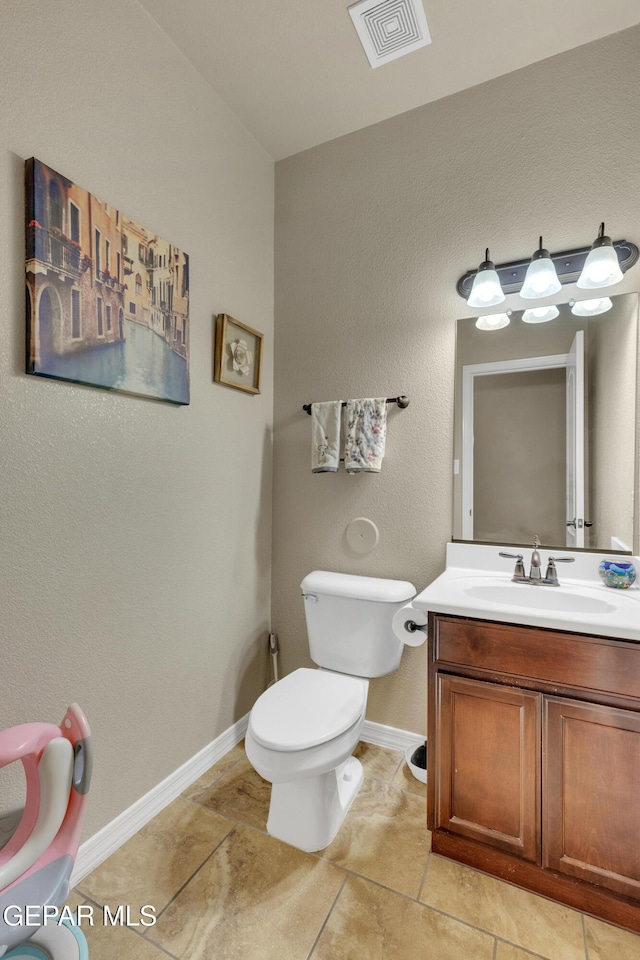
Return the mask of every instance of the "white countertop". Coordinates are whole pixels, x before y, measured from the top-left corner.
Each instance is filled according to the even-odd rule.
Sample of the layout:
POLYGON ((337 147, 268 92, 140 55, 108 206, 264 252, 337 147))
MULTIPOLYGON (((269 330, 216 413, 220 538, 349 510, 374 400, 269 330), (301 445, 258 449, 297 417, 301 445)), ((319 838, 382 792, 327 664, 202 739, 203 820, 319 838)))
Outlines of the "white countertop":
POLYGON ((627 589, 617 589, 606 587, 599 577, 598 568, 601 561, 617 559, 634 562, 640 578, 640 558, 620 555, 577 552, 539 548, 544 576, 548 555, 574 557, 573 564, 557 564, 560 587, 512 583, 515 561, 499 557, 499 551, 524 554, 525 569, 528 573, 532 549, 449 542, 447 546, 447 566, 445 572, 413 599, 412 606, 424 613, 433 612, 598 635, 640 642, 640 589, 637 584, 627 589))

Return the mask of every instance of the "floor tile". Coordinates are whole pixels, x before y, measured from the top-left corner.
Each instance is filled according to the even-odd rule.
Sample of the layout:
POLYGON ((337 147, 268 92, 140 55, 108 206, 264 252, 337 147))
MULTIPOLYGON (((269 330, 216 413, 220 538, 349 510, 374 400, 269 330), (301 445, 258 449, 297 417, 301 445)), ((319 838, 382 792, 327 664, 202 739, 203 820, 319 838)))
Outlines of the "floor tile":
POLYGON ((96 920, 94 926, 87 928, 83 923, 82 928, 87 940, 90 960, 167 960, 167 954, 153 945, 147 942, 132 930, 118 926, 104 926, 96 920))
POLYGON ((401 751, 391 749, 360 741, 354 752, 354 756, 360 760, 363 766, 365 776, 384 781, 391 781, 394 776, 403 757, 401 751))
POLYGON ((344 878, 343 871, 313 856, 302 852, 249 827, 238 826, 166 910, 147 937, 183 960, 306 960, 344 878))
POLYGON ((640 956, 640 935, 635 934, 599 920, 586 916, 586 925, 589 960, 637 960, 640 956))
POLYGON ((581 914, 568 908, 444 858, 432 856, 429 861, 425 884, 420 899, 425 903, 551 960, 584 960, 585 954, 581 914))
MULTIPOLYGON (((94 907, 94 927, 82 922, 92 960, 168 960, 319 960, 467 960, 585 960, 583 920, 575 911, 443 858, 432 855, 419 903, 411 898, 418 896, 430 845, 425 816, 425 786, 413 778, 399 752, 361 742, 357 749, 367 777, 335 841, 317 856, 306 854, 269 837, 265 831, 271 787, 254 772, 240 744, 214 765, 180 797, 71 892, 67 902, 74 909, 87 898, 103 905, 131 904, 134 921, 140 904, 151 903, 162 913, 155 927, 137 930, 103 926, 101 908, 94 907)), ((591 918, 585 918, 589 960, 639 960, 640 936, 591 918)))
POLYGON ((211 767, 197 780, 186 789, 182 794, 185 798, 198 801, 198 797, 207 789, 211 787, 213 783, 226 773, 240 760, 245 758, 244 741, 235 746, 220 760, 211 767))
POLYGON ((112 909, 120 904, 132 906, 131 916, 137 918, 140 905, 151 904, 159 912, 233 828, 233 822, 182 798, 178 798, 166 808, 78 885, 78 892, 102 905, 108 904, 112 909))
POLYGON ((536 956, 528 951, 502 941, 498 941, 495 960, 539 960, 536 956))
POLYGON ((237 762, 229 771, 200 793, 197 800, 199 804, 222 815, 242 822, 262 830, 266 829, 271 789, 271 784, 264 780, 258 775, 245 757, 237 762))
POLYGON ((404 761, 392 781, 393 785, 407 791, 415 794, 423 798, 426 805, 426 783, 423 783, 415 778, 404 761))
POLYGON ((331 845, 321 852, 321 856, 339 865, 409 896, 417 897, 430 845, 430 834, 426 826, 426 809, 421 799, 388 784, 366 779, 336 838, 331 845))
POLYGON ((361 878, 350 876, 333 909, 312 956, 312 960, 407 960, 414 957, 432 960, 493 960, 494 938, 361 878))

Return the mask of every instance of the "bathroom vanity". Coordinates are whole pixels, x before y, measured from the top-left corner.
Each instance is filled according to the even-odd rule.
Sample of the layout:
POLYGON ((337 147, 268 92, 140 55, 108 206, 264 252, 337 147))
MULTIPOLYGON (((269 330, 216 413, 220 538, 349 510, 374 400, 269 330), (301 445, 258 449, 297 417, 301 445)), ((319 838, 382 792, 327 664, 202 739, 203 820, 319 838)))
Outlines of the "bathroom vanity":
MULTIPOLYGON (((559 589, 511 583, 510 573, 455 567, 465 546, 449 544, 447 572, 413 601, 417 609, 428 615, 429 660, 428 671, 428 825, 433 834, 433 851, 640 933, 640 590, 608 591, 596 578, 567 581, 559 589)), ((590 555, 576 555, 578 575, 597 570, 590 555)), ((476 547, 488 562, 496 553, 492 548, 476 547)))
POLYGON ((636 443, 639 411, 637 390, 639 298, 634 292, 602 301, 603 314, 588 316, 572 301, 557 306, 555 319, 537 325, 515 310, 497 330, 487 331, 474 316, 458 321, 456 343, 452 543, 447 545, 446 571, 412 601, 428 631, 428 824, 433 833, 433 851, 640 933, 640 589, 610 590, 598 578, 598 563, 638 542, 636 443), (540 547, 541 558, 514 544, 531 543, 534 533, 554 549, 540 547), (613 397, 626 416, 617 417, 608 405, 613 397), (549 564, 550 553, 559 561, 569 554, 570 563, 549 564))

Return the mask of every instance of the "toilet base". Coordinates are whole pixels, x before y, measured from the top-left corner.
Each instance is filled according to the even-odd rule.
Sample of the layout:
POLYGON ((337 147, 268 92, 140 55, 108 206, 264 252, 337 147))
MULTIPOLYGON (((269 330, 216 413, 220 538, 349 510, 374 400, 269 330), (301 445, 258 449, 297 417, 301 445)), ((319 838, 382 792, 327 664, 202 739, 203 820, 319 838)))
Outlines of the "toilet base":
POLYGON ((267 830, 270 835, 306 852, 315 852, 328 846, 336 835, 353 801, 359 792, 364 776, 362 765, 358 759, 352 756, 336 768, 326 773, 300 780, 272 784, 272 788, 267 830))

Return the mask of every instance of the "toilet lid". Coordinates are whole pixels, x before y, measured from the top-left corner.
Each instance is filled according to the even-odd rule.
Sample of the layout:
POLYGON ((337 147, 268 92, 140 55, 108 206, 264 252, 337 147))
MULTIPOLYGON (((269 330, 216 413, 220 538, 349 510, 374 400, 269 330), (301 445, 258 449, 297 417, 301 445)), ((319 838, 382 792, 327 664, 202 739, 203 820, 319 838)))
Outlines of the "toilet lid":
POLYGON ((354 725, 366 707, 367 683, 356 678, 315 669, 300 668, 273 685, 259 697, 251 712, 250 719, 250 730, 256 741, 266 747, 285 752, 309 748, 334 739, 354 725))

